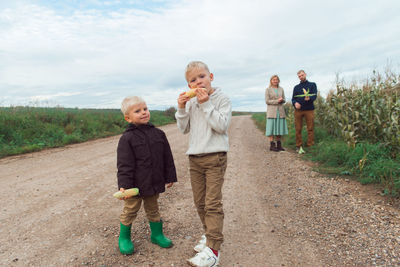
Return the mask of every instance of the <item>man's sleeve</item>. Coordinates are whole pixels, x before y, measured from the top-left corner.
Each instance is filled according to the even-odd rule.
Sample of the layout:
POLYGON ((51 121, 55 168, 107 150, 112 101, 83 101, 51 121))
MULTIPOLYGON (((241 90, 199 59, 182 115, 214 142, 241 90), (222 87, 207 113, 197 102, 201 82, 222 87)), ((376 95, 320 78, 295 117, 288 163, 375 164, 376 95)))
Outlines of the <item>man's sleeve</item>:
POLYGON ((317 97, 317 87, 316 83, 313 83, 313 86, 310 93, 314 94, 316 95, 310 96, 310 100, 313 101, 315 101, 317 97))
POLYGON ((293 90, 292 99, 292 105, 294 106, 296 102, 298 102, 296 98, 295 97, 296 85, 293 90))

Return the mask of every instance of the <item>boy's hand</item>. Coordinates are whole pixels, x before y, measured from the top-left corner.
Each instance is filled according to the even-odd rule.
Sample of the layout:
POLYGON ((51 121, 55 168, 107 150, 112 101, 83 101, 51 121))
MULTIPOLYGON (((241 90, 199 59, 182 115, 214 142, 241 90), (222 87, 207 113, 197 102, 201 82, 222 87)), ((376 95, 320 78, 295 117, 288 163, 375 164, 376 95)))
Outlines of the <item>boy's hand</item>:
POLYGON ((198 101, 200 105, 201 104, 209 100, 209 96, 206 89, 204 88, 197 88, 196 90, 197 98, 198 101))
MULTIPOLYGON (((122 198, 120 198, 120 200, 124 200, 132 197, 133 196, 126 196, 122 198)), ((126 190, 124 188, 120 188, 119 192, 120 191, 123 192, 126 190)))
POLYGON ((178 107, 181 108, 185 108, 186 102, 189 101, 190 98, 186 95, 186 92, 184 92, 180 94, 178 98, 178 107))
POLYGON ((301 104, 297 102, 295 104, 295 108, 298 109, 302 108, 301 107, 301 104))
POLYGON ((166 187, 169 188, 173 186, 173 182, 169 183, 168 184, 167 182, 166 187))

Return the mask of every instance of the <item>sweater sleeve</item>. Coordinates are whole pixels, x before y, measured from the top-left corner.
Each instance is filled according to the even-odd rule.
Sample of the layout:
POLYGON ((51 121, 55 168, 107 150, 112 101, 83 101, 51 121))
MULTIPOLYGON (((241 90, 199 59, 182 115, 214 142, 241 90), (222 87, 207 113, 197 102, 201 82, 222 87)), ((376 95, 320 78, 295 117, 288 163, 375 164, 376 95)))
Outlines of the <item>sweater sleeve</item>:
POLYGON ((117 149, 117 166, 118 190, 121 188, 128 189, 134 187, 135 181, 134 183, 135 176, 134 178, 135 168, 135 156, 127 139, 124 135, 120 138, 117 149))
MULTIPOLYGON (((177 113, 176 111, 175 117, 177 121, 177 125, 179 130, 184 134, 186 134, 190 131, 190 127, 189 112, 186 111, 186 108, 178 108, 177 113)), ((188 101, 186 105, 190 105, 188 101)))
POLYGON ((164 154, 163 156, 164 160, 164 175, 165 183, 177 182, 177 177, 176 170, 172 153, 168 140, 164 132, 163 131, 164 146, 164 150, 163 148, 164 154))
POLYGON ((208 123, 214 131, 219 132, 217 133, 223 134, 227 132, 230 123, 231 117, 231 104, 229 99, 225 97, 221 102, 218 108, 217 108, 212 104, 210 100, 207 101, 199 105, 205 114, 208 123))
POLYGON ((270 99, 269 92, 268 93, 268 89, 267 87, 265 94, 265 100, 267 105, 278 105, 279 103, 277 99, 270 99))
POLYGON ((304 95, 303 97, 295 97, 295 96, 304 94, 304 92, 302 91, 300 86, 295 86, 293 92, 292 101, 293 107, 297 101, 302 107, 303 107, 305 103, 305 99, 304 95))
POLYGON ((295 95, 296 87, 294 87, 291 101, 292 101, 292 105, 294 106, 297 101, 295 98, 295 95))
POLYGON ((317 88, 316 83, 312 83, 313 86, 312 87, 310 91, 311 94, 316 94, 312 96, 310 96, 310 100, 313 101, 315 101, 317 97, 317 88))

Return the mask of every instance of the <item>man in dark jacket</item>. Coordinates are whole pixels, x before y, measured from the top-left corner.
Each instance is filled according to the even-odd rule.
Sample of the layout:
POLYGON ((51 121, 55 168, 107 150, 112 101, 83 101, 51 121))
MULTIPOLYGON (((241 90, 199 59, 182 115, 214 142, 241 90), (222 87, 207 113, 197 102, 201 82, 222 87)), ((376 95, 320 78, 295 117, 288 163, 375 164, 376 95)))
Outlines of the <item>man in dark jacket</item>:
POLYGON ((296 147, 298 152, 302 145, 302 136, 301 134, 303 126, 303 117, 305 118, 308 133, 307 146, 311 146, 314 145, 314 106, 313 102, 317 99, 317 88, 316 83, 310 82, 306 79, 306 74, 303 70, 299 70, 297 73, 300 83, 294 87, 292 99, 292 103, 295 109, 294 116, 295 120, 296 140, 296 147))
POLYGON ((159 194, 165 191, 165 185, 170 188, 173 183, 177 181, 176 172, 172 153, 168 141, 164 132, 149 123, 150 117, 150 113, 144 100, 139 97, 135 96, 125 98, 122 103, 121 110, 123 112, 125 120, 130 123, 128 127, 119 140, 117 151, 118 185, 119 190, 123 192, 127 189, 134 188, 139 188, 139 196, 127 197, 124 198, 124 208, 120 218, 120 227, 119 246, 121 254, 131 254, 135 251, 131 239, 131 226, 143 202, 146 214, 149 221, 151 232, 151 242, 165 248, 172 246, 172 242, 163 235, 162 226, 158 205, 158 200, 159 194))

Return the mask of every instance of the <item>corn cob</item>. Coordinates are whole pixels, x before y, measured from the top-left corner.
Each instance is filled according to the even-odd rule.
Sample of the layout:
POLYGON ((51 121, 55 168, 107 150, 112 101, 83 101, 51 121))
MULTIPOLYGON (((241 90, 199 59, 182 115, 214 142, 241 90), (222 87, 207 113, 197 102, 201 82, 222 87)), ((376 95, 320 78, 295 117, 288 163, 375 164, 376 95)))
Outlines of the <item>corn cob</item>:
POLYGON ((192 98, 196 96, 196 94, 195 89, 190 89, 190 90, 186 92, 186 96, 189 96, 187 97, 192 98))
POLYGON ((114 197, 120 199, 121 199, 127 196, 127 197, 134 196, 135 196, 139 194, 139 189, 137 188, 130 188, 132 189, 128 189, 123 192, 121 191, 119 191, 113 194, 114 197))
POLYGON ((303 87, 303 92, 305 93, 301 95, 297 95, 294 97, 307 97, 317 95, 315 94, 310 94, 309 89, 307 90, 306 91, 303 87))

